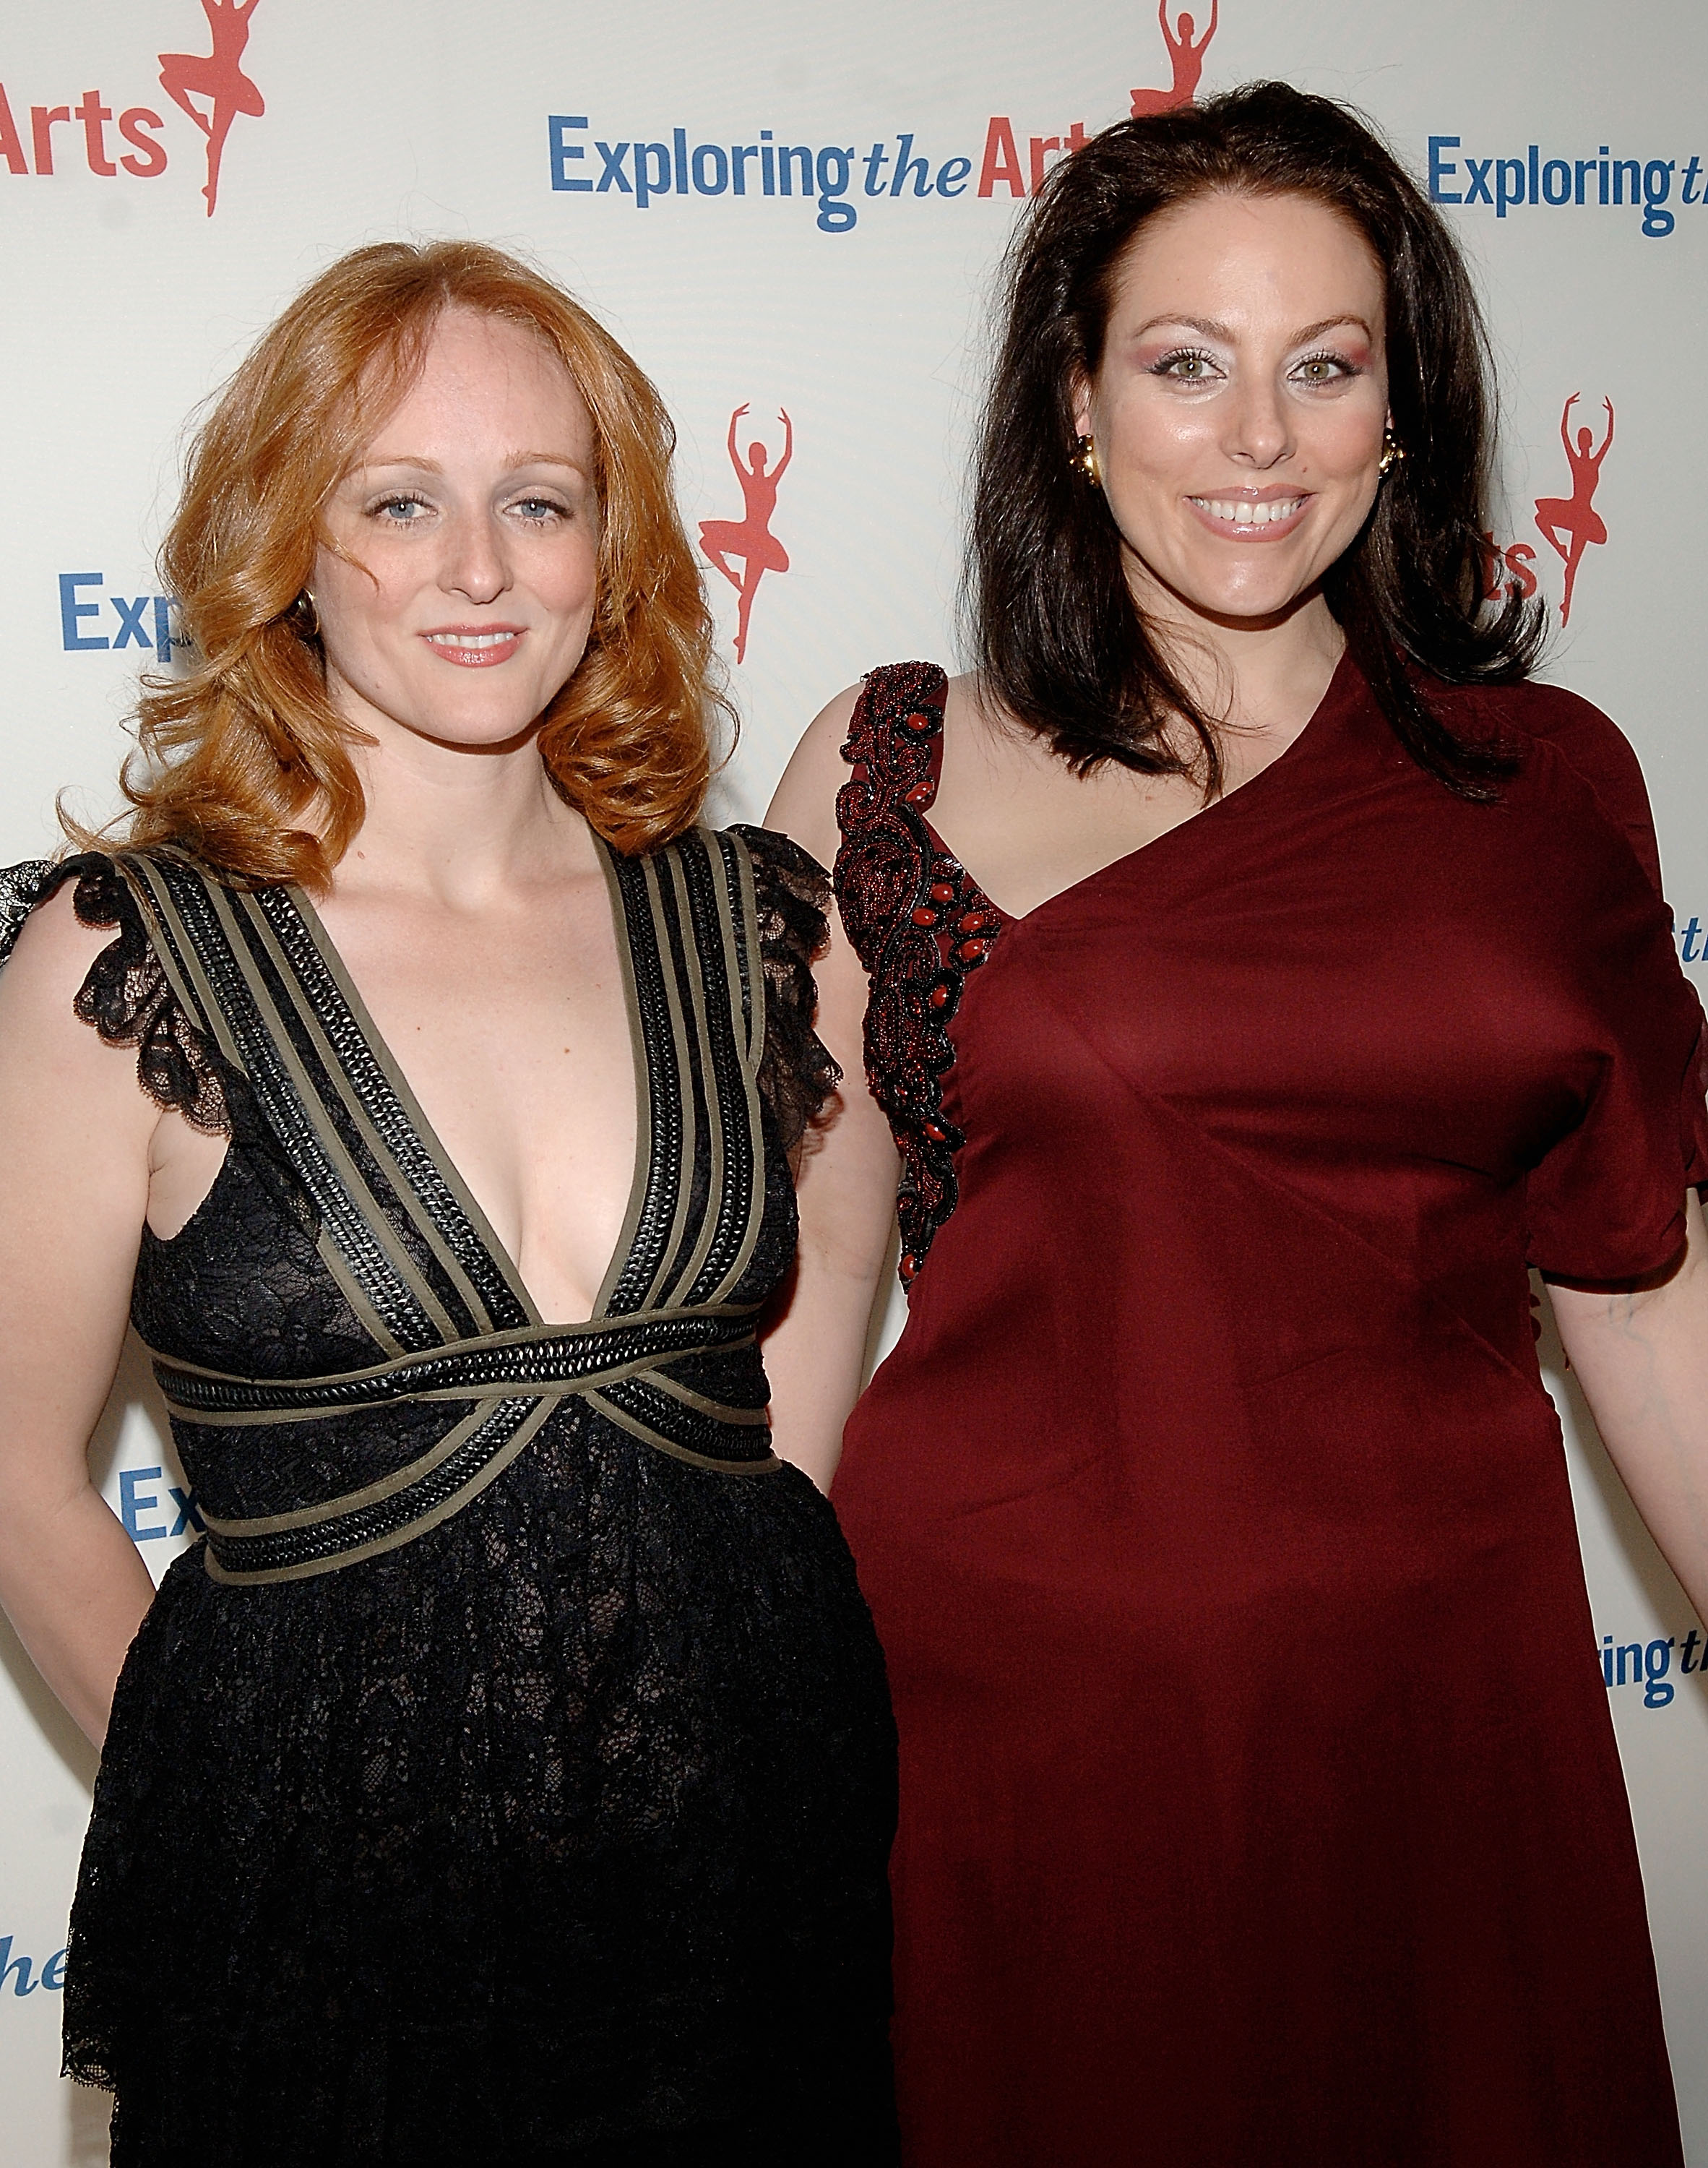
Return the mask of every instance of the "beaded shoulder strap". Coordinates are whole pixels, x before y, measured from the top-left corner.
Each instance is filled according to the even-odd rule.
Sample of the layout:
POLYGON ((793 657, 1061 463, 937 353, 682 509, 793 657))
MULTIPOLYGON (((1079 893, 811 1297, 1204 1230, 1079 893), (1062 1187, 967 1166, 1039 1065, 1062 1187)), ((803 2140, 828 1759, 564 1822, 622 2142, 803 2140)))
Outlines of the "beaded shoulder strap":
POLYGON ((968 975, 988 960, 1005 920, 931 830, 926 816, 936 794, 947 680, 940 666, 913 662, 876 670, 867 679, 842 751, 853 772, 836 800, 840 841, 833 880, 844 925, 870 979, 864 1034, 867 1081, 888 1117, 903 1160, 898 1200, 902 1241, 899 1276, 909 1286, 959 1198, 955 1160, 965 1134, 944 1109, 944 1079, 956 1060, 950 1030, 968 975))

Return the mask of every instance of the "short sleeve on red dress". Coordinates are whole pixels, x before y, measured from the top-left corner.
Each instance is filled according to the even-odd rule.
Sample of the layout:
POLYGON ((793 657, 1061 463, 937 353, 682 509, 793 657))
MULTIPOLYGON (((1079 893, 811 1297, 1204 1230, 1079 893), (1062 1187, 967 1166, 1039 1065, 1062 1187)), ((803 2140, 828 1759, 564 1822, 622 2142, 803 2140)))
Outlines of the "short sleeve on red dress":
POLYGON ((1631 745, 1612 720, 1587 699, 1562 688, 1530 683, 1503 689, 1503 699, 1511 717, 1530 737, 1547 741, 1590 789, 1606 819, 1624 834, 1657 893, 1662 890, 1661 867, 1648 794, 1641 767, 1631 745))
POLYGON ((1665 1267, 1684 1241, 1683 1198, 1687 1188, 1708 1185, 1708 1057, 1701 1005, 1680 968, 1665 906, 1658 905, 1660 863, 1646 789, 1631 747, 1609 719, 1578 697, 1541 686, 1522 688, 1530 696, 1518 718, 1529 736, 1546 742, 1595 799, 1601 835, 1585 847, 1577 921, 1569 935, 1584 955, 1586 994, 1595 1025, 1595 1076, 1580 1120, 1554 1145, 1528 1178, 1529 1262, 1553 1278, 1607 1283, 1639 1278, 1665 1267))
POLYGON ((1583 1120, 1555 1145, 1530 1175, 1528 1184, 1529 1262, 1546 1274, 1566 1280, 1611 1283, 1639 1278, 1668 1264, 1684 1241, 1683 1199, 1687 1188, 1708 1185, 1708 1129, 1704 1114, 1705 1071, 1700 1010, 1693 992, 1679 980, 1676 1001, 1656 975, 1632 985, 1631 1010, 1647 998, 1665 1016, 1609 1018, 1614 1029, 1600 1080, 1583 1120))

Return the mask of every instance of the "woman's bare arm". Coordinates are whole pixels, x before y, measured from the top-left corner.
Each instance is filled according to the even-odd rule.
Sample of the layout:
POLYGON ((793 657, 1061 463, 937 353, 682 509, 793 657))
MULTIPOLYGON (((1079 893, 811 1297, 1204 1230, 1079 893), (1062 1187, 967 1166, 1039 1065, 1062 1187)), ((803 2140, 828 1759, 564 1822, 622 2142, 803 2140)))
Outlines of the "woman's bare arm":
POLYGON ((1708 1236, 1695 1192, 1686 1197, 1687 1245, 1679 1260, 1664 1278, 1631 1290, 1607 1294, 1553 1284, 1550 1290, 1562 1342, 1591 1408, 1604 1443, 1648 1528, 1700 1617, 1708 1619, 1708 1236))
POLYGON ((69 886, 34 914, 0 978, 0 1475, 8 1506, 0 1518, 0 1602, 45 1678, 90 1740, 101 1745, 119 1671, 153 1591, 136 1549, 89 1480, 87 1446, 111 1385, 125 1330, 132 1276, 147 1203, 151 1148, 161 1115, 137 1086, 134 1055, 109 1047, 73 1013, 72 1001, 93 959, 112 937, 77 922, 69 886))
MULTIPOLYGON (((828 1490, 840 1454, 842 1428, 862 1386, 867 1330, 893 1225, 898 1162, 887 1122, 865 1087, 862 1037, 867 979, 833 911, 830 948, 814 966, 820 998, 816 1029, 844 1073, 841 1091, 806 1143, 798 1180, 801 1229, 797 1264, 787 1305, 767 1334, 764 1354, 772 1387, 772 1414, 777 1449, 828 1490)), ((781 782, 766 824, 789 836, 828 868, 837 850, 835 795, 848 772, 839 754, 857 693, 851 690, 831 703, 809 729, 781 782)))

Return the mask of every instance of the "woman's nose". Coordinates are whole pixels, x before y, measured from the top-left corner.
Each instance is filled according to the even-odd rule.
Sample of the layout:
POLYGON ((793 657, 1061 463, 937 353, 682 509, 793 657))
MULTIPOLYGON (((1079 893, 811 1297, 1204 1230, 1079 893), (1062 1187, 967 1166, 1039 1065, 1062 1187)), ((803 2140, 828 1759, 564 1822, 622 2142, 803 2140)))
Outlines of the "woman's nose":
POLYGON ((485 514, 474 514, 454 520, 448 532, 440 584, 449 591, 463 593, 472 603, 490 603, 509 586, 511 575, 503 536, 496 521, 485 514))
POLYGON ((1286 456, 1294 448, 1292 416, 1281 389, 1268 378, 1251 378, 1235 387, 1235 396, 1222 409, 1226 428, 1223 448, 1230 455, 1257 468, 1268 468, 1286 456))

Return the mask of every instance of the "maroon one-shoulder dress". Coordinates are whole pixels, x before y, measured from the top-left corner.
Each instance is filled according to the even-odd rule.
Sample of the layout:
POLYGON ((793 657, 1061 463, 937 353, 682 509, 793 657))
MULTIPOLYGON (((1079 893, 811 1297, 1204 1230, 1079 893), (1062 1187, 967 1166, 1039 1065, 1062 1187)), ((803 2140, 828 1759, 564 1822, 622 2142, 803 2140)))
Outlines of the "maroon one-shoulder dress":
POLYGON ((1460 799, 1404 756, 1350 662, 1293 747, 1244 789, 1020 919, 997 911, 928 824, 941 747, 943 673, 920 663, 874 672, 851 724, 835 884, 846 925, 871 975, 868 1074, 900 1142, 907 1330, 854 1413, 834 1495, 887 1651, 902 1740, 896 2038, 907 2160, 925 2168, 1674 2168, 1681 2156, 1631 1826, 1594 1640, 1557 1422, 1537 1373, 1526 1267, 1591 1281, 1644 1274, 1677 1253, 1686 1184, 1708 1180, 1696 1000, 1677 965, 1640 773, 1614 725, 1574 696, 1541 686, 1437 696, 1455 723, 1500 729, 1523 757, 1495 805, 1460 799))

